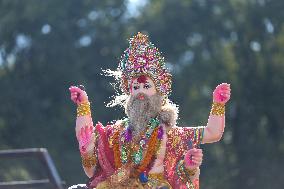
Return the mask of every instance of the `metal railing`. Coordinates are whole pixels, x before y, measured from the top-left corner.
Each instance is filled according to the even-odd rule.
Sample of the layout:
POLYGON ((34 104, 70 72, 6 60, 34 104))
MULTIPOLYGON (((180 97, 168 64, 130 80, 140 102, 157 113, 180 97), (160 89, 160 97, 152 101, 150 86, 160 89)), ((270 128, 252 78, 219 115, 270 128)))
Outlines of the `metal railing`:
POLYGON ((30 157, 39 159, 47 171, 48 179, 37 180, 21 181, 4 182, 0 182, 0 189, 17 189, 22 188, 20 189, 29 188, 40 188, 44 186, 50 185, 52 187, 50 188, 59 189, 64 189, 63 185, 64 183, 62 182, 54 164, 46 148, 32 148, 30 149, 24 149, 4 150, 0 150, 0 158, 25 158, 30 157))

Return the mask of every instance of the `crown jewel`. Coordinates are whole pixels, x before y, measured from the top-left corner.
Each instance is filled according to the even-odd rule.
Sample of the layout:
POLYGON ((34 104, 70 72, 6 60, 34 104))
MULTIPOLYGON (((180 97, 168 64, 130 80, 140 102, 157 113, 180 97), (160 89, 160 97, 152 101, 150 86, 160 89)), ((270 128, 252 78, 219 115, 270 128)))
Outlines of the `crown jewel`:
POLYGON ((129 46, 124 52, 120 60, 118 69, 122 72, 121 83, 122 91, 129 95, 129 89, 131 81, 134 77, 138 77, 140 75, 146 75, 150 77, 154 82, 157 90, 163 95, 168 95, 171 91, 171 75, 165 66, 165 62, 164 58, 156 47, 149 41, 148 36, 138 32, 139 33, 129 40, 129 46))

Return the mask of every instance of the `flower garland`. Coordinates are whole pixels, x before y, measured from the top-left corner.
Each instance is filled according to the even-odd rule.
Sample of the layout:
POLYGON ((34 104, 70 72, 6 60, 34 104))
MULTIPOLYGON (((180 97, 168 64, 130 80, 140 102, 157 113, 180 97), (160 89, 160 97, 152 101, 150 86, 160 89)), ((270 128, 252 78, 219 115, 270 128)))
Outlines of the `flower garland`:
POLYGON ((139 145, 138 149, 132 149, 130 145, 133 145, 132 135, 131 131, 129 127, 129 120, 125 119, 123 122, 124 129, 121 133, 117 130, 114 134, 113 141, 114 159, 116 168, 119 169, 122 165, 127 163, 132 160, 136 168, 134 175, 137 176, 141 173, 145 171, 149 165, 152 159, 157 152, 160 146, 161 141, 163 134, 163 130, 161 126, 159 127, 160 123, 158 119, 154 118, 155 119, 151 119, 144 132, 141 133, 140 138, 139 145), (143 159, 143 154, 144 150, 146 152, 143 159))
POLYGON ((158 141, 158 134, 159 128, 156 128, 153 133, 150 139, 148 144, 148 148, 145 156, 142 162, 137 168, 138 173, 145 171, 145 170, 149 164, 154 154, 156 154, 156 153, 159 148, 161 140, 158 141))
POLYGON ((121 167, 122 165, 120 156, 119 143, 119 130, 116 130, 113 137, 113 142, 114 140, 113 144, 114 158, 115 167, 117 168, 117 169, 121 167))
POLYGON ((182 182, 186 184, 187 189, 194 189, 194 185, 192 181, 191 180, 190 176, 185 169, 187 169, 184 166, 184 162, 185 161, 181 160, 177 163, 176 168, 176 172, 179 178, 182 182))

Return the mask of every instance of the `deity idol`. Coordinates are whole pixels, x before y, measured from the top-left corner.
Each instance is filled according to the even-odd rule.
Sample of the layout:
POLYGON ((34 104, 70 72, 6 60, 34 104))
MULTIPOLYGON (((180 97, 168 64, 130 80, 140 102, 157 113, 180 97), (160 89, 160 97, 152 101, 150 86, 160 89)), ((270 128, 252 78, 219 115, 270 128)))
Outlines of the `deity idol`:
POLYGON ((82 165, 86 174, 90 179, 85 187, 94 189, 113 188, 135 188, 186 189, 198 189, 200 169, 203 154, 199 146, 201 144, 217 142, 221 139, 225 125, 225 104, 230 100, 230 85, 225 83, 218 85, 213 93, 213 101, 207 125, 196 127, 177 127, 178 108, 168 97, 171 91, 171 75, 166 68, 164 59, 159 51, 149 40, 147 36, 140 32, 129 40, 129 47, 123 52, 117 71, 107 71, 115 77, 120 86, 122 94, 116 97, 112 105, 121 105, 125 110, 127 117, 104 127, 99 121, 94 127, 91 115, 90 103, 86 92, 82 87, 70 86, 71 100, 77 104, 76 135, 82 160, 82 165))

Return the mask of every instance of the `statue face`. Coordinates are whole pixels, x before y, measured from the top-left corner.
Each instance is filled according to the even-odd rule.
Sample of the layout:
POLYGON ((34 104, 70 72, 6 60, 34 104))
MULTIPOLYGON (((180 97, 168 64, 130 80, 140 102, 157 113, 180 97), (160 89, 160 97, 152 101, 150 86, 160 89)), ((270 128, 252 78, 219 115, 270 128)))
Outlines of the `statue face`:
MULTIPOLYGON (((151 96, 157 93, 154 82, 153 81, 150 77, 143 75, 140 76, 136 78, 133 78, 130 88, 130 93, 135 96, 139 93, 143 93, 147 95, 147 96, 151 96)), ((140 97, 143 98, 143 96, 140 97)), ((143 100, 142 98, 141 100, 143 100)))

